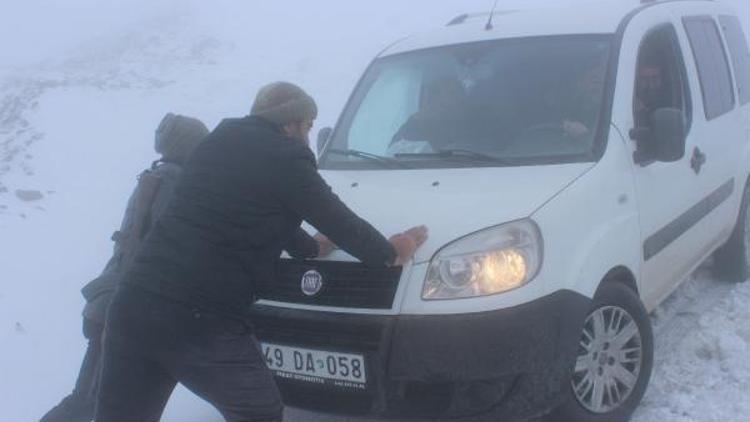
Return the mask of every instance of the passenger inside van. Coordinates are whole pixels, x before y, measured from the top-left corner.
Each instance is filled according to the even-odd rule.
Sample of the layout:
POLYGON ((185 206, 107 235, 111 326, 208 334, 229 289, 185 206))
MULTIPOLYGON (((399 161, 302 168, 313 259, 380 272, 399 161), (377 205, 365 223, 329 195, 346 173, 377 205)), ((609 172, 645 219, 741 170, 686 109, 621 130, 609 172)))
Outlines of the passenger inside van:
POLYGON ((463 135, 459 131, 466 126, 460 122, 465 112, 465 88, 455 77, 442 77, 425 84, 422 89, 419 104, 419 110, 410 117, 394 135, 389 149, 391 154, 409 152, 428 152, 441 150, 460 140, 463 135))

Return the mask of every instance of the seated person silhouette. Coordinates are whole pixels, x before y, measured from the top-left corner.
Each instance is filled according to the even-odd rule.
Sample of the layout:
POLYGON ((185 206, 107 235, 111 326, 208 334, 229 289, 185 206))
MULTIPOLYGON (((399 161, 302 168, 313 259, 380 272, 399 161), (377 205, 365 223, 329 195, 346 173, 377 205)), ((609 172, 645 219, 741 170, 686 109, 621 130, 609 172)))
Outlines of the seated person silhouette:
POLYGON ((656 109, 670 106, 669 101, 670 96, 665 88, 664 77, 661 66, 653 62, 646 62, 639 65, 637 73, 636 90, 636 94, 634 102, 634 114, 636 127, 643 128, 647 128, 651 126, 651 119, 653 114, 656 109))
POLYGON ((587 139, 594 136, 593 131, 597 124, 596 120, 599 115, 599 108, 601 107, 604 89, 605 66, 604 63, 597 63, 596 65, 588 69, 579 79, 576 84, 576 90, 572 97, 566 105, 566 112, 562 124, 563 131, 566 136, 575 140, 587 139))
POLYGON ((561 146, 559 142, 565 142, 567 149, 579 149, 584 143, 593 141, 603 99, 606 67, 604 60, 597 60, 581 67, 574 73, 567 73, 556 80, 554 85, 545 87, 546 92, 538 93, 527 102, 525 119, 521 119, 521 129, 513 144, 518 148, 525 148, 531 151, 542 151, 561 146))
POLYGON ((388 155, 393 155, 401 153, 428 153, 438 151, 448 147, 452 144, 461 141, 461 118, 465 96, 464 86, 456 79, 447 77, 424 84, 420 100, 420 109, 407 120, 394 135, 388 150, 388 155))

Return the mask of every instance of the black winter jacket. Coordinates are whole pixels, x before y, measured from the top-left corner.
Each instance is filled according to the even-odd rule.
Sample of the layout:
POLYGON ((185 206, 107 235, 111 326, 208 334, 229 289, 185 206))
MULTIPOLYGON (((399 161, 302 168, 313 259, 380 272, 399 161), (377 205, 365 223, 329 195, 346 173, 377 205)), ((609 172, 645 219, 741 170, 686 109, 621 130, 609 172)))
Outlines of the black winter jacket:
POLYGON ((260 118, 250 117, 224 120, 196 150, 186 164, 172 200, 147 237, 123 282, 184 303, 226 314, 245 317, 254 300, 256 283, 272 283, 281 250, 287 250, 294 258, 312 258, 318 254, 317 242, 300 228, 301 221, 307 221, 343 249, 370 266, 383 266, 393 262, 396 255, 391 245, 381 234, 342 203, 318 173, 314 156, 308 147, 300 141, 286 137, 272 124, 260 118))

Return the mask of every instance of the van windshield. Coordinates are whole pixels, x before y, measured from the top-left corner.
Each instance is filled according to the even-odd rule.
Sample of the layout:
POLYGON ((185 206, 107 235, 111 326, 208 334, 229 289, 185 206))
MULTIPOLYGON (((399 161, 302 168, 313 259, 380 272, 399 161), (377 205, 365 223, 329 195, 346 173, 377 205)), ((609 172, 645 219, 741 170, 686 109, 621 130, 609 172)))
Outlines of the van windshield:
POLYGON ((497 166, 545 164, 592 160, 605 96, 605 78, 610 48, 610 36, 547 37, 485 42, 437 48, 402 54, 377 60, 366 73, 352 97, 333 136, 322 155, 319 167, 330 169, 377 169, 497 166))

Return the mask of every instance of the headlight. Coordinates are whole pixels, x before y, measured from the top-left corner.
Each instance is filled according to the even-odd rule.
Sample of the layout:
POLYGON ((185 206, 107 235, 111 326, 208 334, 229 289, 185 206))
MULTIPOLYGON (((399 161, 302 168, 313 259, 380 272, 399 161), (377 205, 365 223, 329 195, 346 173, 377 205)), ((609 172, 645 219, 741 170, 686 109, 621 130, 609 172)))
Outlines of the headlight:
POLYGON ((422 295, 424 299, 451 299, 484 296, 505 292, 519 287, 529 282, 537 275, 542 263, 543 250, 541 234, 536 224, 530 220, 522 220, 482 231, 457 240, 440 250, 430 263, 422 295))

